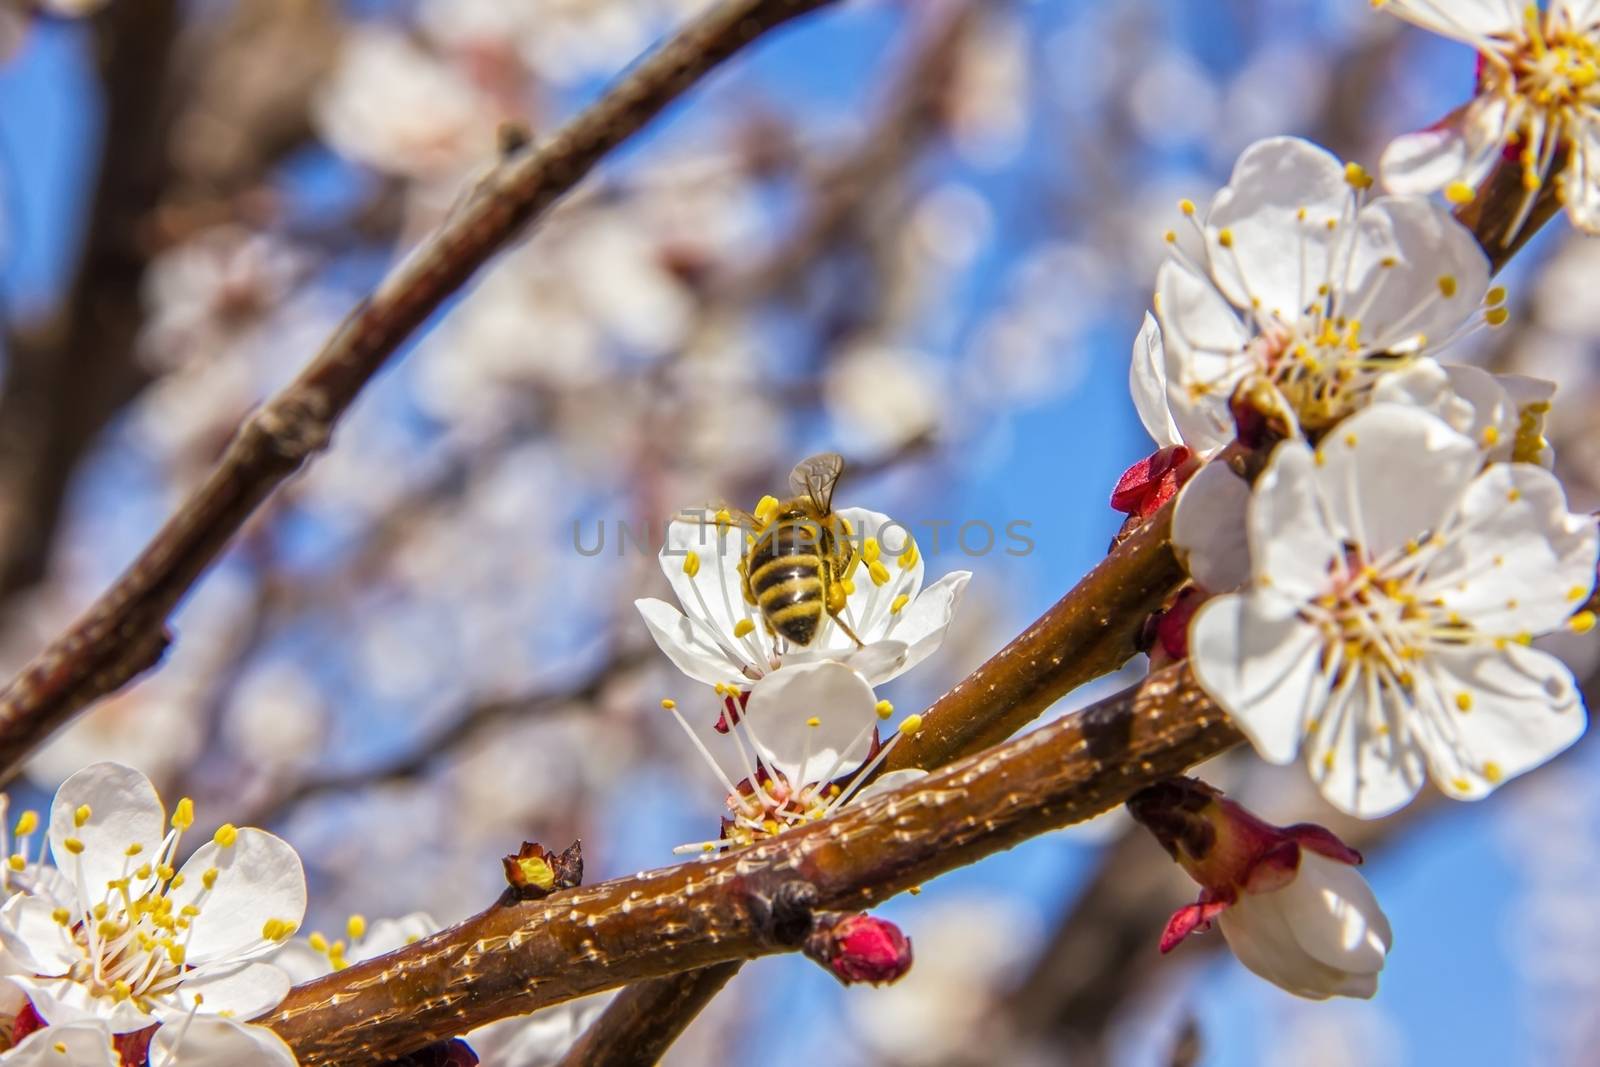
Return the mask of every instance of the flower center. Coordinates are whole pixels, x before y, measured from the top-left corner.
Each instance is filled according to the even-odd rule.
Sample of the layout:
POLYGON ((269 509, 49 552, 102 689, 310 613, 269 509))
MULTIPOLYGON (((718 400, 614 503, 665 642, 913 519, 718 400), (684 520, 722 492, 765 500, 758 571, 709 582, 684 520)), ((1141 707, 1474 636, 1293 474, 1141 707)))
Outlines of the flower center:
POLYGON ((1539 107, 1553 112, 1600 103, 1600 47, 1586 35, 1564 28, 1552 28, 1548 33, 1538 20, 1536 11, 1530 10, 1526 45, 1511 56, 1511 73, 1518 95, 1539 107))
POLYGON ((1507 150, 1516 150, 1523 170, 1523 185, 1531 193, 1541 188, 1553 169, 1558 152, 1592 117, 1594 108, 1600 107, 1600 44, 1587 34, 1565 26, 1553 10, 1545 20, 1534 4, 1525 9, 1522 36, 1485 55, 1480 76, 1484 90, 1508 100, 1507 124, 1514 131, 1507 150))
POLYGON ((734 817, 725 821, 723 835, 730 847, 742 847, 777 835, 794 826, 821 819, 829 811, 831 802, 840 796, 842 789, 838 784, 807 785, 795 792, 781 777, 762 775, 754 786, 747 780, 740 782, 736 792, 728 795, 727 804, 734 817))
MULTIPOLYGON (((137 898, 131 897, 126 877, 113 884, 113 895, 90 909, 69 931, 83 958, 72 965, 68 978, 87 987, 93 996, 119 1001, 132 999, 141 1011, 150 1012, 153 1000, 172 991, 182 979, 189 930, 200 909, 192 904, 175 909, 164 891, 166 884, 137 898), (121 899, 118 907, 109 903, 121 899)), ((63 908, 55 916, 64 927, 70 918, 63 908)))
POLYGON ((1337 685, 1363 667, 1381 680, 1408 691, 1414 686, 1411 665, 1419 656, 1422 643, 1430 639, 1461 640, 1468 632, 1458 619, 1444 617, 1439 606, 1421 601, 1415 592, 1418 569, 1411 563, 1421 551, 1417 547, 1385 565, 1366 562, 1360 549, 1350 548, 1344 566, 1336 568, 1331 589, 1306 611, 1307 619, 1317 625, 1326 639, 1322 664, 1337 685))
POLYGON ((1313 435, 1335 424, 1364 404, 1372 387, 1380 375, 1404 368, 1414 356, 1370 351, 1361 338, 1362 322, 1340 315, 1330 315, 1325 299, 1312 306, 1292 328, 1270 327, 1245 349, 1294 410, 1305 431, 1313 435))

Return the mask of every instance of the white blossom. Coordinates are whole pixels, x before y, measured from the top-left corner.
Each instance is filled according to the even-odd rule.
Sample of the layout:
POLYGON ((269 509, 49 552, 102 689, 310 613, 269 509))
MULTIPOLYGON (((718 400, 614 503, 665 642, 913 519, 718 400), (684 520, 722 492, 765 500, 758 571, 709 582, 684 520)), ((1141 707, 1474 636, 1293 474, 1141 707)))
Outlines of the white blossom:
POLYGON ((674 518, 668 525, 660 562, 683 610, 657 599, 639 599, 636 604, 657 644, 683 673, 708 685, 743 689, 784 663, 836 658, 859 670, 871 685, 880 685, 912 668, 939 648, 971 572, 952 572, 923 589, 924 559, 907 527, 880 514, 855 507, 837 511, 851 526, 853 542, 861 547, 846 588, 847 598, 841 616, 862 642, 861 647, 827 614, 809 648, 788 650, 767 629, 757 608, 746 600, 740 570, 748 531, 733 522, 717 522, 711 515, 674 518))
POLYGON ((426 51, 396 29, 372 23, 351 29, 343 43, 338 64, 314 100, 313 115, 320 134, 332 148, 356 161, 393 174, 424 180, 458 176, 473 162, 488 158, 493 149, 497 109, 458 69, 426 51))
POLYGON ((922 719, 916 714, 901 720, 888 744, 879 744, 878 726, 893 715, 893 705, 877 699, 865 676, 844 663, 823 658, 774 670, 755 682, 747 694, 719 686, 724 703, 715 731, 732 739, 738 774, 729 774, 702 737, 677 710, 675 700, 663 700, 663 707, 674 715, 722 786, 731 816, 718 840, 680 847, 679 851, 708 851, 745 844, 825 816, 858 797, 896 788, 926 773, 913 768, 884 774, 865 790, 861 788, 901 738, 918 732, 922 719))
POLYGON ((1258 141, 1240 156, 1228 185, 1218 191, 1202 221, 1191 203, 1181 205, 1204 244, 1203 264, 1185 253, 1176 233, 1169 234, 1173 252, 1157 271, 1156 320, 1148 319, 1134 350, 1130 384, 1141 419, 1160 445, 1183 443, 1204 455, 1233 440, 1235 429, 1230 403, 1236 388, 1247 382, 1270 385, 1299 431, 1320 432, 1373 399, 1374 389, 1397 372, 1432 371, 1433 354, 1474 326, 1479 317, 1503 322, 1506 312, 1497 306, 1505 293, 1489 289, 1489 263, 1470 232, 1437 205, 1416 197, 1363 197, 1370 178, 1308 142, 1291 137, 1258 141))
POLYGON ((193 805, 185 799, 174 810, 169 833, 164 808, 149 781, 139 772, 111 762, 84 768, 61 785, 51 807, 48 830, 52 859, 70 887, 64 900, 18 893, 0 909, 0 941, 23 972, 4 979, 27 997, 41 1017, 52 1024, 101 1019, 117 1034, 172 1020, 180 1027, 189 1016, 251 1019, 275 1007, 291 986, 283 970, 259 960, 298 928, 306 906, 305 878, 298 856, 287 843, 261 830, 224 825, 176 871, 172 868, 182 832, 194 823, 193 805))
POLYGON ((1431 414, 1401 405, 1380 403, 1339 425, 1315 450, 1299 440, 1280 445, 1254 487, 1247 514, 1251 582, 1244 592, 1208 601, 1190 625, 1189 648, 1194 674, 1270 762, 1289 763, 1301 749, 1326 799, 1347 812, 1371 818, 1399 808, 1415 795, 1426 772, 1453 798, 1475 798, 1557 754, 1582 734, 1587 718, 1571 672, 1556 658, 1526 646, 1532 638, 1568 623, 1585 629, 1594 616, 1577 610, 1594 587, 1597 549, 1595 521, 1569 513, 1556 477, 1531 463, 1484 464, 1481 448, 1431 414))
POLYGON ((1525 194, 1511 232, 1520 229, 1541 188, 1552 180, 1573 224, 1590 233, 1600 233, 1600 6, 1589 0, 1552 0, 1544 9, 1510 0, 1378 0, 1373 4, 1424 28, 1470 45, 1479 53, 1477 94, 1428 130, 1402 136, 1389 145, 1380 161, 1386 186, 1395 192, 1431 192, 1443 189, 1452 201, 1466 202, 1503 156, 1514 150, 1521 165, 1525 194))

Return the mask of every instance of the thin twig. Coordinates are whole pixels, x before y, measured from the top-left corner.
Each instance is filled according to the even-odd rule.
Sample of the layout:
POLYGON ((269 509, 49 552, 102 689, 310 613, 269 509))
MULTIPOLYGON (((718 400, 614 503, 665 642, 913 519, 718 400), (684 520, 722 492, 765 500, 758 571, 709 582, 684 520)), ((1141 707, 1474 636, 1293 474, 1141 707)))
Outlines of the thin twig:
POLYGON ((280 1031, 305 1065, 378 1061, 488 1022, 650 977, 764 955, 794 947, 773 937, 773 912, 783 903, 827 910, 861 909, 1028 838, 1108 810, 1139 789, 1239 743, 1238 732, 1178 664, 1102 702, 997 748, 977 754, 897 791, 844 808, 838 815, 726 856, 552 894, 543 900, 498 905, 419 943, 297 988, 266 1023, 280 1031))
POLYGON ((620 79, 613 88, 540 147, 509 159, 479 184, 473 195, 357 308, 299 376, 246 421, 211 473, 124 573, 67 632, 40 654, 0 694, 0 778, 13 773, 33 748, 77 712, 158 662, 170 639, 165 626, 171 612, 264 499, 328 441, 336 422, 362 389, 400 347, 472 275, 602 159, 716 65, 768 31, 833 0, 727 0, 685 28, 620 79))

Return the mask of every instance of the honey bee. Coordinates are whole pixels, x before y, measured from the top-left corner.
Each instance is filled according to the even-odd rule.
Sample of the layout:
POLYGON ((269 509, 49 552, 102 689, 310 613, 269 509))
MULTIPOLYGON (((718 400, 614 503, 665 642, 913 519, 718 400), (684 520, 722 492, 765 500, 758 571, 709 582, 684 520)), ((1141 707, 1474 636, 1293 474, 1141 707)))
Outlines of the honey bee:
POLYGON ((758 510, 753 535, 740 565, 746 599, 758 608, 768 631, 797 647, 809 646, 817 637, 825 611, 859 647, 862 643, 840 616, 846 601, 845 581, 856 557, 847 520, 831 511, 832 495, 845 463, 838 454, 828 453, 810 457, 796 466, 790 476, 791 498, 758 510))

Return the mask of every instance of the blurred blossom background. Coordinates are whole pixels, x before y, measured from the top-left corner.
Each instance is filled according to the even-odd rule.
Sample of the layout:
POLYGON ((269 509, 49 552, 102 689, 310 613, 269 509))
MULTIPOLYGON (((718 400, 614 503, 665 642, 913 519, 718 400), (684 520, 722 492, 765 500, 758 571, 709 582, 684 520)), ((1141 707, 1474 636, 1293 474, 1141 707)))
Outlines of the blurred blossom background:
MULTIPOLYGON (((836 502, 879 509, 913 525, 932 578, 955 568, 976 572, 945 648, 885 694, 904 710, 921 707, 1014 635, 1101 557, 1120 520, 1105 503, 1117 474, 1149 448, 1127 395, 1127 361, 1179 196, 1205 201, 1253 138, 1298 133, 1371 165, 1388 136, 1426 124, 1464 100, 1474 78, 1471 53, 1373 14, 1362 0, 853 0, 770 37, 680 102, 462 294, 361 399, 324 456, 269 502, 176 618, 178 640, 163 667, 84 716, 40 752, 14 790, 35 807, 75 768, 107 757, 138 765, 167 795, 194 794, 203 821, 265 824, 300 848, 312 883, 311 929, 421 909, 448 923, 488 903, 503 883, 498 858, 526 838, 558 847, 581 837, 591 881, 673 862, 672 846, 714 833, 721 792, 657 703, 672 695, 693 715, 714 709, 652 646, 631 600, 667 592, 654 552, 637 541, 681 506, 752 505, 808 453, 835 448, 850 460, 836 502)), ((114 577, 212 462, 243 414, 291 376, 363 293, 485 173, 508 127, 542 138, 697 5, 696 0, 117 0, 89 20, 5 16, 0 33, 0 255, 5 339, 0 415, 0 666, 19 666, 114 577)), ((1302 1003, 1244 972, 1212 936, 1158 958, 1161 924, 1194 890, 1154 843, 1115 815, 1028 843, 883 908, 916 941, 917 967, 897 987, 844 989, 799 957, 756 961, 691 1029, 668 1062, 862 1065, 1590 1063, 1600 990, 1598 746, 1589 741, 1480 806, 1427 802, 1378 823, 1347 827, 1288 771, 1237 753, 1204 773, 1277 822, 1325 820, 1360 846, 1398 938, 1372 1003, 1302 1003)), ((1592 297, 1600 251, 1555 222, 1510 269, 1512 323, 1467 339, 1453 356, 1562 382, 1554 417, 1556 452, 1576 510, 1600 504, 1600 305, 1592 297)), ((1067 711, 1138 678, 1139 662, 1055 708, 1067 711)), ((1558 648, 1595 689, 1594 645, 1558 648)))

